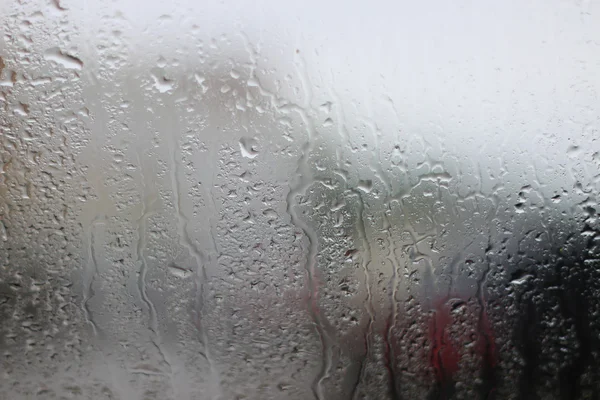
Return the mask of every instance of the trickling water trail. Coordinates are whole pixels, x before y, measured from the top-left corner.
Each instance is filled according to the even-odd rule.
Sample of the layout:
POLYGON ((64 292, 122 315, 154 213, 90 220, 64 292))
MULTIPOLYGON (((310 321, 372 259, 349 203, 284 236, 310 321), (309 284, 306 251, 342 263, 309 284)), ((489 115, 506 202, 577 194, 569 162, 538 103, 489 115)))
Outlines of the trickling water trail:
POLYGON ((85 317, 87 323, 89 323, 95 336, 99 336, 99 329, 94 319, 93 314, 89 306, 89 301, 96 294, 93 287, 98 271, 98 262, 96 252, 96 241, 95 226, 104 223, 104 216, 95 216, 91 223, 89 225, 86 233, 87 239, 87 247, 88 259, 86 264, 86 268, 84 276, 83 295, 82 307, 85 317))
POLYGON ((332 349, 332 340, 326 328, 326 321, 319 309, 318 300, 318 285, 315 278, 317 270, 318 237, 315 231, 299 217, 296 208, 298 206, 297 197, 301 196, 312 182, 312 175, 308 161, 309 156, 313 150, 315 137, 317 133, 314 124, 306 110, 310 105, 312 97, 311 86, 305 81, 304 70, 298 68, 306 95, 305 107, 293 106, 293 110, 297 111, 306 126, 307 140, 302 147, 302 152, 297 164, 296 175, 286 198, 286 211, 290 216, 292 224, 299 228, 308 239, 308 253, 304 267, 307 275, 307 281, 309 312, 314 324, 321 342, 322 352, 321 368, 314 380, 311 389, 316 399, 320 400, 325 399, 323 388, 323 382, 327 377, 331 369, 332 349))
POLYGON ((172 391, 175 397, 177 393, 177 387, 174 383, 173 368, 167 352, 164 348, 159 326, 156 308, 154 303, 147 292, 147 282, 148 262, 146 254, 147 244, 147 227, 149 217, 154 214, 152 193, 148 193, 148 186, 150 181, 144 172, 144 167, 141 163, 139 152, 136 156, 140 170, 142 185, 142 207, 140 215, 136 222, 137 239, 136 248, 136 256, 137 260, 140 265, 138 272, 137 286, 140 297, 142 301, 148 310, 149 320, 148 327, 151 333, 151 341, 158 353, 161 360, 167 367, 172 391))
MULTIPOLYGON (((357 383, 364 380, 366 361, 369 357, 371 350, 371 342, 372 328, 375 317, 375 313, 372 300, 371 284, 368 267, 371 261, 372 255, 372 250, 366 231, 364 220, 364 201, 360 192, 352 188, 351 193, 358 198, 359 205, 358 210, 357 226, 358 234, 363 244, 365 253, 362 260, 362 269, 364 277, 367 296, 365 303, 365 309, 368 316, 368 320, 363 339, 365 348, 365 361, 362 362, 361 369, 357 383)), ((356 394, 356 386, 353 390, 352 398, 354 398, 356 394)))
POLYGON ((191 238, 188 230, 189 222, 189 218, 183 210, 181 197, 182 193, 181 173, 182 167, 180 158, 176 152, 179 147, 176 139, 173 135, 169 135, 169 141, 168 141, 171 165, 170 172, 170 179, 172 187, 173 203, 177 220, 178 232, 180 243, 187 250, 194 260, 196 267, 194 278, 195 295, 194 308, 196 313, 195 320, 195 325, 198 332, 199 339, 202 349, 199 354, 207 361, 211 376, 208 380, 220 387, 220 380, 211 355, 209 346, 207 333, 202 320, 204 312, 206 291, 205 287, 207 279, 206 266, 208 259, 206 255, 191 238))

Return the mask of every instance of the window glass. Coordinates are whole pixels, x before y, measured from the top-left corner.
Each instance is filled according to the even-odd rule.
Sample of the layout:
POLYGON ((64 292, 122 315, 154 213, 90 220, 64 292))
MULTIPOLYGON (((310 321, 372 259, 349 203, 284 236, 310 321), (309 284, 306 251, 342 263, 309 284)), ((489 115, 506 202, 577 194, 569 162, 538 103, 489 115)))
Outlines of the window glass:
POLYGON ((600 186, 600 3, 593 1, 357 2, 335 1, 137 1, 23 0, 0 3, 0 397, 11 399, 591 399, 600 395, 600 285, 598 197, 600 186))

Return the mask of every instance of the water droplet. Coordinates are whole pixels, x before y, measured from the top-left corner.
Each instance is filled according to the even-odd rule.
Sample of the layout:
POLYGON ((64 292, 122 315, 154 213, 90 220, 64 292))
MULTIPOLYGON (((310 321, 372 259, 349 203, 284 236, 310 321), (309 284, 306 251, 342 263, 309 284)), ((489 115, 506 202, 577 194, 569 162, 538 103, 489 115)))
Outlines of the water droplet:
POLYGON ((231 92, 231 86, 227 85, 229 84, 225 84, 221 86, 220 91, 220 92, 224 94, 229 92, 230 90, 231 92))
POLYGON ((6 227, 3 221, 0 220, 0 239, 2 239, 2 241, 6 241, 8 240, 8 236, 6 227))
POLYGON ((252 138, 242 137, 239 142, 240 150, 243 157, 252 159, 256 157, 259 153, 257 147, 258 143, 256 139, 252 138))
POLYGON ((332 107, 332 103, 330 102, 324 102, 319 108, 323 113, 327 113, 327 114, 331 112, 332 107))
POLYGON ((57 47, 53 47, 45 51, 44 56, 46 60, 54 62, 68 69, 81 70, 83 67, 83 62, 78 58, 72 55, 66 53, 57 47))
POLYGON ((358 182, 357 189, 362 191, 366 193, 370 193, 373 187, 372 180, 361 180, 358 182))
POLYGON ((278 215, 276 211, 272 209, 267 209, 263 211, 263 215, 269 220, 273 220, 278 218, 278 215))
POLYGON ((170 263, 168 267, 169 272, 174 276, 178 278, 184 279, 188 278, 192 275, 192 271, 189 269, 180 266, 174 263, 170 263))
POLYGON ((572 145, 567 148, 567 154, 569 158, 575 158, 579 156, 581 152, 581 148, 579 146, 575 145, 572 145))
POLYGON ((151 75, 154 81, 154 86, 160 93, 164 93, 173 89, 175 82, 161 75, 154 73, 151 75))
POLYGON ((21 116, 25 116, 29 114, 29 106, 26 104, 22 103, 18 103, 14 108, 14 113, 21 116))

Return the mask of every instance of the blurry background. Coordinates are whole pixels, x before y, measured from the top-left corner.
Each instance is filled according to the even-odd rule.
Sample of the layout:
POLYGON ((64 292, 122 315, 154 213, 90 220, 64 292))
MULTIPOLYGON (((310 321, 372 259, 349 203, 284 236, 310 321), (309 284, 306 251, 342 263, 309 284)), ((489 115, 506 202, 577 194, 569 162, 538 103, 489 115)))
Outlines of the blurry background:
POLYGON ((597 205, 600 186, 600 1, 305 1, 301 2, 4 0, 0 8, 0 398, 15 399, 597 399, 600 395, 600 274, 597 205))

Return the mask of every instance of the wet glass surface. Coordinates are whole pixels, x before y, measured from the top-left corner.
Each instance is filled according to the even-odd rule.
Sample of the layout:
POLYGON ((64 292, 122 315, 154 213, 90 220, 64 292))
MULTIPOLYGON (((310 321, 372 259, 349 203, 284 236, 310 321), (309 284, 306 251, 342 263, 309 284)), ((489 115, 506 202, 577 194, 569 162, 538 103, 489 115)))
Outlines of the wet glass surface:
POLYGON ((473 2, 254 2, 22 0, 0 4, 0 399, 597 399, 600 395, 600 224, 597 213, 600 184, 600 5, 597 1, 473 2))

